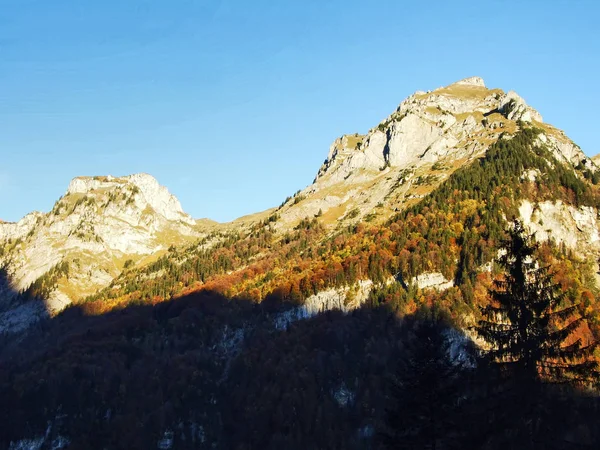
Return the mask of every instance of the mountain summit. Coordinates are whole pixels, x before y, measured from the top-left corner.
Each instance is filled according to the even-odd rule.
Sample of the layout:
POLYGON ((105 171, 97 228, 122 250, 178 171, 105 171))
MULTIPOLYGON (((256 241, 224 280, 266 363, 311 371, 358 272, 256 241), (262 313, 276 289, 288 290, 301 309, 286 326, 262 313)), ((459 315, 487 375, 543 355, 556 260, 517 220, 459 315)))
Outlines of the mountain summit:
MULTIPOLYGON (((68 304, 105 286, 126 267, 155 258, 171 246, 190 242, 201 235, 199 227, 194 219, 184 213, 178 200, 149 174, 136 174, 123 177, 102 176, 73 178, 66 192, 55 204, 49 213, 32 212, 16 223, 0 223, 0 263, 4 265, 13 293, 24 292, 27 298, 43 297, 50 312, 59 310, 68 304)), ((0 304, 0 312, 9 308, 11 301, 5 298, 0 304)))
POLYGON ((470 77, 431 91, 417 91, 402 102, 394 112, 365 134, 344 135, 335 140, 312 185, 297 194, 302 201, 292 200, 279 210, 283 223, 294 223, 306 216, 322 212, 327 222, 333 224, 349 215, 360 217, 376 211, 383 217, 416 202, 447 178, 452 172, 482 156, 492 144, 517 132, 523 125, 534 126, 542 130, 539 138, 558 160, 575 166, 582 165, 595 172, 596 166, 563 132, 543 122, 541 114, 527 104, 523 98, 513 91, 505 92, 500 89, 488 89, 481 77, 470 77))

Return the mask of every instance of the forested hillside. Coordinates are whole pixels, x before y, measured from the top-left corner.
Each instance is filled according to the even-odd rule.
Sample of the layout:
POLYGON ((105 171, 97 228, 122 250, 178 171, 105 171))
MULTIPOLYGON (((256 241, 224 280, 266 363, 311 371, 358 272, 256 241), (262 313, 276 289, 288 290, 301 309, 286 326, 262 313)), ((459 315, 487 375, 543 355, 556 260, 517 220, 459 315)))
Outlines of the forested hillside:
MULTIPOLYGON (((361 279, 371 279, 378 287, 371 295, 371 303, 390 303, 402 313, 412 313, 424 299, 424 295, 442 297, 438 301, 459 323, 465 324, 479 313, 477 307, 486 303, 488 287, 495 271, 489 264, 495 256, 508 221, 519 216, 519 204, 525 199, 535 202, 558 200, 576 206, 600 206, 600 188, 585 178, 586 173, 559 163, 536 138, 539 130, 525 126, 518 134, 501 139, 480 159, 454 173, 432 193, 383 224, 372 224, 366 221, 327 234, 318 217, 304 218, 293 231, 280 236, 272 231, 272 224, 277 220, 276 214, 245 234, 230 235, 213 246, 205 248, 206 240, 183 251, 175 250, 143 269, 126 272, 106 289, 88 299, 82 307, 91 313, 99 313, 130 302, 156 303, 197 290, 213 290, 231 298, 300 303, 308 297, 330 287, 351 286, 361 279), (440 272, 448 279, 456 286, 440 294, 418 292, 406 288, 415 277, 425 272, 440 272), (541 175, 532 181, 522 175, 535 170, 541 175)), ((554 245, 550 242, 543 245, 541 258, 552 266, 573 301, 584 300, 592 325, 596 328, 598 308, 595 301, 596 290, 593 264, 562 245, 554 245)))

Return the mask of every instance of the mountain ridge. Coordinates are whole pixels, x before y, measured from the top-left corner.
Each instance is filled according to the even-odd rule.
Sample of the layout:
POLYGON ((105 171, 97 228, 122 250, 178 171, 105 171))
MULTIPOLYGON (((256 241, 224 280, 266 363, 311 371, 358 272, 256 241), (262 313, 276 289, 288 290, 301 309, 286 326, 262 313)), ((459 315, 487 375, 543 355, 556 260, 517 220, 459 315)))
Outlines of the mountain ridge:
MULTIPOLYGON (((426 160, 419 151, 408 166, 353 167, 338 179, 327 174, 306 188, 289 197, 268 217, 244 231, 222 235, 164 256, 155 264, 125 273, 96 295, 89 298, 91 311, 102 311, 131 301, 158 302, 199 290, 214 290, 230 298, 249 298, 258 302, 271 299, 300 305, 297 316, 338 307, 345 311, 359 307, 381 289, 413 289, 448 291, 460 296, 465 288, 464 272, 488 279, 493 268, 494 247, 502 235, 507 219, 518 217, 542 237, 553 237, 553 242, 575 257, 593 263, 600 253, 595 212, 600 204, 598 169, 565 134, 550 125, 535 121, 529 111, 530 121, 508 119, 495 111, 506 98, 515 99, 514 95, 484 88, 481 81, 450 85, 450 101, 462 108, 459 97, 467 94, 471 106, 489 98, 483 110, 492 114, 459 112, 456 121, 467 145, 457 148, 463 158, 426 160), (416 227, 412 221, 422 222, 424 227, 416 227)), ((389 138, 387 131, 393 129, 405 117, 393 115, 369 133, 389 138)), ((347 160, 358 154, 361 162, 365 161, 363 150, 356 146, 341 155, 347 160)), ((444 94, 447 87, 426 93, 418 92, 402 103, 412 104, 413 97, 444 94)), ((525 115, 530 109, 524 107, 502 111, 506 116, 515 111, 525 115)), ((590 272, 590 283, 595 284, 598 277, 590 272)), ((416 105, 428 115, 427 104, 416 105)), ((476 310, 464 315, 473 320, 476 310)), ((433 127, 417 121, 419 127, 433 127)), ((332 168, 347 170, 343 164, 332 168)))

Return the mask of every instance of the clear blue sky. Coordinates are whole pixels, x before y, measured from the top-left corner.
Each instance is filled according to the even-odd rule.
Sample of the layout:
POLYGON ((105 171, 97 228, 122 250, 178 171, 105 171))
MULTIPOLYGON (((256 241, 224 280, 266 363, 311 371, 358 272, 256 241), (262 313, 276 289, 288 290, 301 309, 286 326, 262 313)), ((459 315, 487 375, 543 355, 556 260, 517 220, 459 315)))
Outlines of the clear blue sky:
POLYGON ((406 96, 417 90, 430 90, 468 76, 481 75, 488 86, 517 91, 551 123, 561 128, 590 155, 600 152, 598 132, 600 38, 597 31, 600 8, 597 1, 395 1, 303 0, 292 1, 110 0, 96 1, 0 0, 0 219, 15 221, 31 210, 48 211, 58 197, 64 193, 71 178, 80 175, 150 173, 177 195, 190 215, 224 221, 273 206, 312 181, 333 140, 342 133, 365 132, 391 113, 406 96))

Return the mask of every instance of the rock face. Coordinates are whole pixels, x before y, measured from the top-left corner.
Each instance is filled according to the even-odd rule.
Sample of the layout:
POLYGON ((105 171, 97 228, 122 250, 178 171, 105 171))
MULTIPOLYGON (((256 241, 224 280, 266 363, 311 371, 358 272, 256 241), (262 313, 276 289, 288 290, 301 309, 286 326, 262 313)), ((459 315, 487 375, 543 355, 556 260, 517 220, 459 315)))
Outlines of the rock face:
POLYGON ((473 77, 466 78, 455 83, 453 84, 460 85, 477 86, 481 87, 485 87, 485 85, 484 80, 480 77, 475 76, 473 77))
POLYGON ((523 99, 514 91, 509 91, 503 99, 500 105, 499 110, 510 120, 529 122, 535 121, 539 122, 543 122, 541 114, 527 105, 523 99))
POLYGON ((582 256, 597 255, 600 251, 600 240, 598 216, 598 211, 591 207, 586 206, 576 207, 565 204, 561 201, 552 202, 548 201, 533 204, 527 200, 523 200, 519 209, 521 219, 530 232, 536 232, 536 240, 543 241, 552 239, 558 244, 564 244, 582 256))
MULTIPOLYGON (((124 177, 79 177, 72 180, 65 195, 59 199, 49 213, 32 212, 16 223, 0 223, 0 265, 5 267, 5 278, 9 280, 10 291, 14 294, 24 291, 41 277, 57 288, 49 290, 45 305, 50 314, 60 310, 73 301, 90 294, 105 286, 128 265, 156 256, 171 246, 190 242, 201 235, 201 231, 195 220, 183 212, 179 201, 151 176, 146 174, 137 174, 124 177)), ((5 294, 0 302, 0 312, 9 313, 10 295, 5 294)), ((22 319, 23 314, 10 314, 11 320, 17 317, 22 319)))
POLYGON ((292 322, 312 317, 320 313, 333 310, 338 310, 347 313, 360 307, 367 299, 373 287, 373 282, 370 280, 362 280, 350 287, 332 288, 322 291, 307 298, 303 305, 293 308, 281 314, 275 321, 275 327, 279 329, 285 329, 292 322))
POLYGON ((597 166, 560 130, 543 123, 542 116, 513 91, 506 93, 499 89, 488 89, 481 77, 471 77, 429 92, 418 91, 403 101, 395 112, 366 134, 345 135, 335 140, 313 183, 279 209, 281 227, 292 226, 304 217, 322 213, 324 222, 334 224, 340 221, 358 220, 368 214, 379 213, 382 217, 417 201, 433 189, 457 168, 480 156, 503 135, 515 133, 523 122, 529 122, 541 129, 540 140, 559 160, 575 165, 583 164, 595 172, 597 166))
POLYGON ((506 94, 497 89, 488 90, 480 77, 472 77, 428 93, 416 93, 404 100, 393 114, 364 137, 347 138, 336 141, 330 150, 327 160, 319 172, 317 179, 324 178, 328 173, 333 180, 343 179, 355 168, 379 170, 386 166, 404 168, 413 164, 432 163, 449 156, 455 160, 476 154, 488 147, 483 137, 496 140, 501 132, 513 128, 517 120, 535 120, 542 122, 541 115, 527 105, 522 98, 512 91, 506 94), (490 122, 497 126, 491 127, 490 122))
POLYGON ((413 283, 416 283, 419 289, 428 289, 445 290, 450 288, 454 286, 454 282, 451 280, 447 280, 442 273, 438 272, 430 272, 426 273, 423 273, 417 276, 413 281, 413 283))
POLYGON ((527 200, 523 200, 519 208, 520 218, 529 232, 535 233, 536 240, 541 241, 553 240, 557 245, 564 245, 580 257, 590 261, 596 268, 595 273, 596 283, 600 284, 600 271, 598 270, 600 262, 600 213, 597 209, 587 206, 576 207, 559 201, 553 202, 548 201, 533 203, 527 200))

